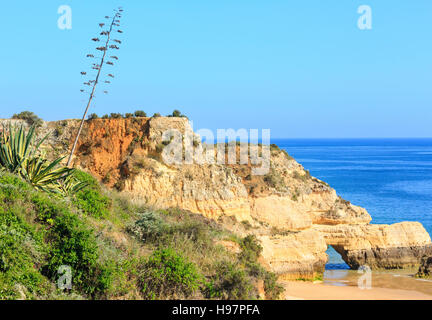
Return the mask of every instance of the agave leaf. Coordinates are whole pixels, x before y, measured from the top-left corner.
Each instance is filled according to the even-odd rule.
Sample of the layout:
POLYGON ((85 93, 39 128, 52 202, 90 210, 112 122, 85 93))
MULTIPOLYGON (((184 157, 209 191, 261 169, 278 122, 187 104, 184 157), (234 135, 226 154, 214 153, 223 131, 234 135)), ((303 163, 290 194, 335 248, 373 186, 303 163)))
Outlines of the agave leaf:
POLYGON ((22 177, 36 188, 42 191, 60 193, 64 188, 61 186, 65 184, 69 193, 78 191, 86 186, 71 180, 71 176, 75 170, 69 168, 60 166, 60 162, 65 158, 63 157, 50 162, 43 157, 39 152, 41 144, 48 138, 48 134, 35 144, 35 126, 31 126, 26 134, 24 126, 17 127, 13 126, 9 122, 9 127, 3 126, 3 131, 0 132, 0 169, 21 175, 22 177))
POLYGON ((64 195, 71 195, 76 193, 80 191, 89 185, 88 183, 78 181, 75 177, 75 169, 73 169, 73 172, 63 180, 59 180, 59 187, 61 191, 64 195))

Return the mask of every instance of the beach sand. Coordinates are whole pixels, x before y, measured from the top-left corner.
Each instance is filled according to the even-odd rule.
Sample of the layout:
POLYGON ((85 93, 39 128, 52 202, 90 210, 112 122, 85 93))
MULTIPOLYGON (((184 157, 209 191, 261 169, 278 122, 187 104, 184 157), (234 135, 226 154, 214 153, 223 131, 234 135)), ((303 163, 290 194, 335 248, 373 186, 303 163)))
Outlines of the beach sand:
POLYGON ((336 286, 319 283, 296 281, 281 281, 281 283, 285 289, 285 300, 432 300, 432 295, 428 295, 420 292, 414 291, 395 289, 381 288, 361 289, 355 286, 336 286))

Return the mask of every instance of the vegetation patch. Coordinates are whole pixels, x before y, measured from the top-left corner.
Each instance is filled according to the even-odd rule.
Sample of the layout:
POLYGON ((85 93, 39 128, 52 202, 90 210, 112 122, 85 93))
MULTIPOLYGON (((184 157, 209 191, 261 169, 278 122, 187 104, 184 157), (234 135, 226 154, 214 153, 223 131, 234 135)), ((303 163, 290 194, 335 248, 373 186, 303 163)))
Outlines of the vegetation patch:
POLYGON ((39 127, 43 124, 43 120, 37 116, 37 115, 32 112, 28 111, 24 111, 17 114, 12 115, 12 119, 16 119, 25 120, 28 125, 33 126, 39 127))
POLYGON ((189 297, 199 289, 201 281, 201 276, 198 272, 196 266, 192 263, 188 262, 183 256, 177 253, 171 248, 155 250, 149 258, 144 263, 141 268, 139 275, 139 284, 144 297, 148 299, 175 298, 177 299, 189 297))

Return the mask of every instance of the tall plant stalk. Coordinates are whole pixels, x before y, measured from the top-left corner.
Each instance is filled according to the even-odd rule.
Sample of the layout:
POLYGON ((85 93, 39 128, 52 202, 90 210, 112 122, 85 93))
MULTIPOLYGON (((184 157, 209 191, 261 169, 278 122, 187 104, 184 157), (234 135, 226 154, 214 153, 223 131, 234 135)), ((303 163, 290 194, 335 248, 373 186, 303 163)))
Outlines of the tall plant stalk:
MULTIPOLYGON (((112 40, 111 36, 114 28, 120 26, 121 11, 123 13, 123 9, 121 7, 117 10, 115 10, 115 15, 113 16, 108 30, 100 33, 101 36, 106 36, 105 46, 99 47, 95 49, 103 52, 99 65, 94 63, 92 69, 98 70, 95 79, 84 83, 84 85, 91 86, 91 93, 90 91, 88 102, 81 120, 80 125, 71 150, 67 163, 67 167, 70 167, 79 139, 89 108, 95 95, 96 88, 98 84, 104 64, 106 59, 107 53, 110 49, 113 50, 117 50, 120 48, 116 45, 121 43, 121 41, 116 39, 112 40), (110 40, 116 43, 117 44, 110 44, 110 40)), ((109 61, 105 63, 109 65, 114 65, 113 61, 109 61)), ((87 54, 87 57, 92 58, 96 58, 91 54, 87 54)), ((96 42, 98 42, 101 40, 98 38, 91 39, 96 42)), ((111 56, 112 59, 118 60, 118 57, 115 56, 111 56)), ((114 78, 113 74, 108 74, 107 76, 114 78)), ((103 23, 98 24, 102 28, 105 24, 103 23)), ((118 34, 123 32, 121 30, 117 29, 118 34)), ((82 75, 86 75, 86 72, 81 72, 82 75)), ((111 81, 105 81, 108 85, 111 81)), ((107 16, 105 18, 109 19, 111 17, 107 16)), ((85 90, 81 90, 81 92, 85 92, 85 90)), ((104 93, 108 93, 105 90, 104 93)))

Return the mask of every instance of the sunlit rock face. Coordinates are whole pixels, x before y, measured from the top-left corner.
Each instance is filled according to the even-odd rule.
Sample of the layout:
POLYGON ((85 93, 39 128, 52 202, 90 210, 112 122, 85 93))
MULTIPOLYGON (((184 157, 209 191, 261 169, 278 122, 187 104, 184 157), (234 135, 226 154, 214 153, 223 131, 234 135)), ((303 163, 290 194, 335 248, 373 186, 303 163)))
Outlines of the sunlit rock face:
MULTIPOLYGON (((270 171, 264 175, 252 175, 252 164, 167 164, 162 160, 161 151, 165 147, 161 137, 166 130, 174 129, 182 133, 192 130, 186 118, 157 118, 101 119, 86 121, 73 161, 74 166, 90 172, 107 186, 125 193, 132 199, 159 208, 176 207, 206 216, 241 234, 255 234, 261 242, 263 250, 260 260, 265 267, 285 278, 312 278, 324 270, 327 246, 332 245, 352 269, 366 264, 372 268, 398 268, 418 266, 423 255, 431 253, 431 239, 421 224, 416 222, 405 222, 392 225, 370 225, 371 218, 367 211, 339 197, 336 192, 324 182, 311 176, 304 168, 285 152, 274 146, 270 148, 270 171)), ((52 157, 67 155, 79 124, 79 120, 63 120, 52 122, 44 122, 39 130, 40 137, 51 133, 43 145, 43 152, 52 157)), ((199 137, 194 136, 193 147, 202 147, 199 137)), ((237 145, 235 153, 240 154, 241 150, 237 145)), ((13 121, 18 125, 24 122, 13 121)), ((0 124, 9 122, 4 120, 0 124)))
POLYGON ((351 268, 356 269, 363 265, 367 265, 372 268, 379 268, 392 269, 418 266, 423 255, 432 253, 431 240, 429 235, 421 224, 417 222, 403 222, 390 225, 375 225, 371 224, 363 225, 345 225, 329 226, 317 225, 313 228, 319 231, 323 236, 328 245, 332 245, 337 252, 339 252, 344 260, 351 268))

